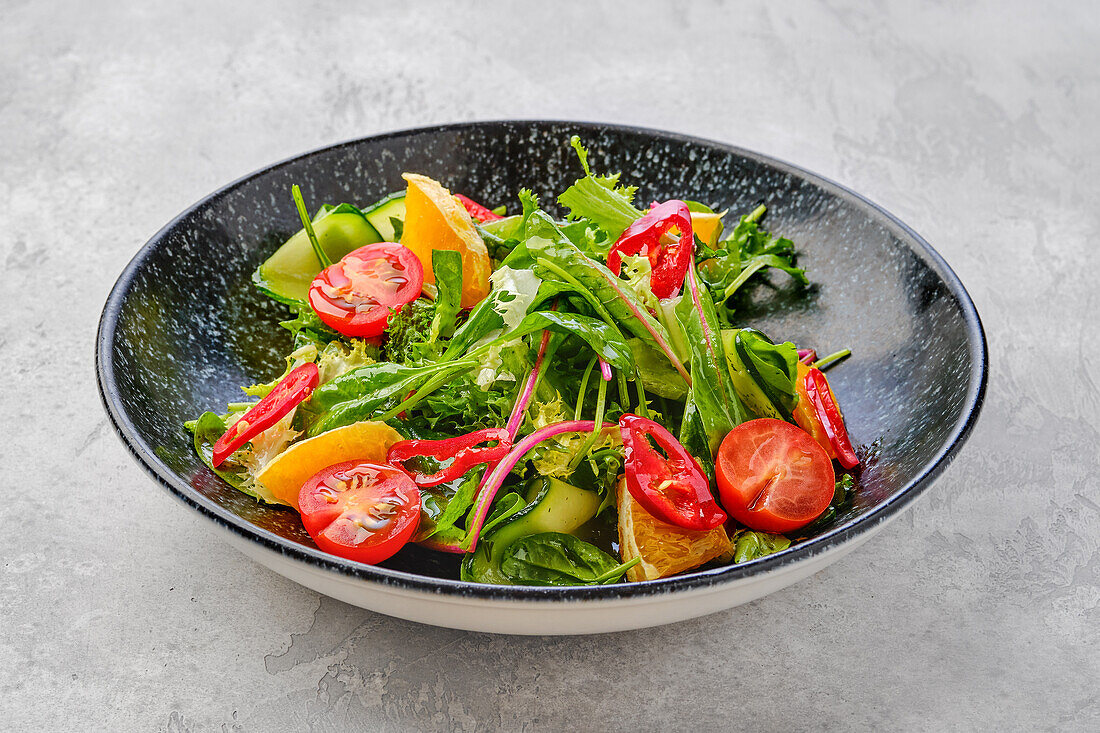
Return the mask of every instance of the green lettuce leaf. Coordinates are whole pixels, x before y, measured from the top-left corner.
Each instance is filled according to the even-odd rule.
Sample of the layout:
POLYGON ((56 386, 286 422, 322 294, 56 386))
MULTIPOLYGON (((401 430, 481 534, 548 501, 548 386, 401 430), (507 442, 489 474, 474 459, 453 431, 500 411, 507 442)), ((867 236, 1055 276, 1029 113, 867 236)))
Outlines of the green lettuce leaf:
POLYGON ((585 176, 577 181, 558 197, 558 203, 569 209, 571 219, 588 219, 605 232, 610 242, 616 241, 625 229, 644 214, 631 204, 636 188, 618 186, 619 175, 605 176, 593 176, 587 162, 587 152, 576 135, 569 141, 578 154, 585 176))
POLYGON ((437 290, 433 318, 429 329, 428 342, 433 343, 440 338, 450 338, 454 333, 460 308, 463 278, 461 254, 454 250, 432 250, 432 264, 437 290))

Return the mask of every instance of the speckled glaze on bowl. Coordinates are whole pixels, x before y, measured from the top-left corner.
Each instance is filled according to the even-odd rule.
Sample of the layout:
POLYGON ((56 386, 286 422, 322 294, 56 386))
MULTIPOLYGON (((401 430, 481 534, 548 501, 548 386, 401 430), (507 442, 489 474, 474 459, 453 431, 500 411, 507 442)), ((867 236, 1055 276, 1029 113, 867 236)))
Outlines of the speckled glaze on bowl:
POLYGON ((987 377, 987 352, 979 316, 958 278, 926 242, 891 215, 851 191, 794 166, 724 144, 639 128, 568 122, 505 121, 449 125, 398 132, 335 145, 267 167, 206 197, 156 234, 123 271, 103 310, 97 342, 98 383, 108 415, 137 461, 169 492, 221 528, 229 542, 278 573, 335 598, 391 615, 442 626, 502 633, 575 634, 638 628, 704 615, 758 598, 818 571, 864 541, 919 496, 959 450, 978 416, 987 377), (595 169, 622 172, 625 180, 640 187, 640 201, 687 196, 740 214, 767 203, 769 228, 794 240, 815 287, 808 291, 795 290, 781 275, 738 296, 738 313, 770 336, 829 351, 850 346, 854 356, 830 374, 855 443, 875 447, 860 476, 861 487, 851 511, 819 536, 766 559, 649 582, 589 588, 523 588, 460 583, 455 557, 408 546, 383 566, 371 567, 318 552, 293 512, 261 505, 218 480, 194 455, 182 422, 239 397, 238 385, 270 380, 281 371, 290 336, 276 325, 286 310, 258 294, 250 284, 251 271, 299 226, 288 189, 298 182, 308 202, 372 202, 403 186, 402 171, 422 172, 482 202, 513 204, 519 187, 531 187, 546 205, 580 173, 567 138, 577 133, 585 140, 595 169))

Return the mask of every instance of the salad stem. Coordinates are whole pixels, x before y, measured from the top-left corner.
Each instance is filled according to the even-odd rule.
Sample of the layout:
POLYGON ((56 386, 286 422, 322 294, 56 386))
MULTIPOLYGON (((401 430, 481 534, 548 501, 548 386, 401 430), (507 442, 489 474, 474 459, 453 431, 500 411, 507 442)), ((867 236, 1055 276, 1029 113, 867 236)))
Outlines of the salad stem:
POLYGON ((750 222, 756 222, 763 216, 766 211, 766 207, 764 204, 760 204, 755 210, 745 217, 745 221, 750 222))
POLYGON ((651 418, 649 411, 646 394, 641 379, 640 371, 636 370, 635 377, 635 383, 637 388, 639 401, 637 414, 642 417, 649 419, 651 418))
POLYGON ((513 441, 523 421, 527 406, 533 394, 537 384, 551 334, 550 330, 544 330, 542 336, 536 359, 523 390, 514 406, 506 427, 510 437, 513 441))
POLYGON ((722 298, 723 302, 733 295, 734 292, 750 278, 753 274, 767 266, 767 263, 761 259, 757 258, 752 261, 725 290, 722 298))
POLYGON ((625 373, 621 370, 617 372, 618 388, 620 403, 624 411, 629 409, 630 399, 628 386, 625 373))
POLYGON ((574 413, 574 420, 580 420, 584 401, 588 385, 592 372, 599 357, 593 356, 589 362, 582 376, 578 397, 574 413))
POLYGON ((292 187, 292 195, 300 218, 312 248, 323 268, 327 268, 333 264, 331 260, 320 246, 305 205, 304 200, 298 185, 294 184, 292 187))
POLYGON ((591 581, 594 584, 603 584, 610 580, 619 578, 628 570, 641 562, 641 556, 636 556, 631 560, 621 564, 603 574, 598 576, 591 581))
MULTIPOLYGON (((592 431, 589 435, 579 449, 576 454, 570 462, 569 467, 570 472, 575 471, 577 467, 595 443, 599 435, 596 431, 592 431)), ((598 387, 598 392, 596 410, 594 419, 594 423, 602 425, 606 410, 606 399, 608 380, 601 380, 598 387)))
MULTIPOLYGON (((592 432, 598 430, 596 421, 575 420, 556 423, 537 430, 516 443, 512 451, 502 459, 483 481, 474 507, 468 520, 466 537, 463 544, 468 553, 474 551, 494 498, 511 470, 526 454, 540 442, 560 434, 570 432, 592 432)), ((599 430, 618 429, 617 424, 603 423, 599 430)))
POLYGON ((811 366, 820 370, 822 370, 851 355, 851 349, 845 349, 816 360, 811 366))

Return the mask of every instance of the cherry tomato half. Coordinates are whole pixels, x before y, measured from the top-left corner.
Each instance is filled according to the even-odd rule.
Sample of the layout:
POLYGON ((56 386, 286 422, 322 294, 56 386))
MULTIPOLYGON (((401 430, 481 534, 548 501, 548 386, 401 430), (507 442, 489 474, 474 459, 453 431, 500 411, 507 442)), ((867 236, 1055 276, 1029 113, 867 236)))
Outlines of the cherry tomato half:
POLYGON ((294 369, 281 380, 271 392, 250 409, 215 442, 212 452, 212 465, 217 468, 233 453, 253 437, 274 425, 301 402, 308 398, 318 383, 319 375, 317 366, 312 363, 306 363, 294 369))
POLYGON ((311 284, 308 297, 310 305, 324 323, 343 334, 352 337, 368 337, 380 335, 385 329, 391 311, 396 311, 419 296, 423 285, 423 268, 421 262, 413 252, 400 244, 383 242, 368 245, 353 251, 318 274, 311 284))
POLYGON ((806 525, 825 511, 834 496, 835 479, 831 460, 822 447, 804 430, 780 420, 766 418, 749 421, 733 429, 724 439, 719 449, 716 464, 716 478, 724 508, 735 520, 752 529, 770 532, 788 532, 806 525))
POLYGON ((418 526, 421 502, 420 493, 412 479, 402 471, 392 466, 362 461, 348 461, 329 466, 313 476, 300 490, 299 501, 303 524, 320 549, 331 554, 362 563, 375 564, 392 556, 408 542, 418 526))

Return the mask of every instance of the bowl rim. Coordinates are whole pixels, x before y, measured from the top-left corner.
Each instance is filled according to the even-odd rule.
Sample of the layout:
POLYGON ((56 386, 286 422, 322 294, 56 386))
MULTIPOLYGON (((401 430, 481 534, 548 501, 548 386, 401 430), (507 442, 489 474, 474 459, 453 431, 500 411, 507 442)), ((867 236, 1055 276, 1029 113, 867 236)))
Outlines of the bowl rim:
POLYGON ((547 119, 497 119, 412 127, 353 139, 303 152, 256 170, 215 190, 177 215, 142 246, 120 274, 105 303, 97 329, 95 362, 98 392, 113 428, 135 461, 170 494, 206 518, 248 540, 324 570, 397 589, 483 600, 541 602, 624 599, 665 595, 684 590, 709 588, 770 572, 807 559, 848 542, 897 515, 923 493, 956 456, 971 433, 981 411, 988 379, 988 349, 983 325, 971 297, 954 271, 931 245, 905 223, 864 196, 828 178, 782 160, 724 142, 652 128, 620 124, 547 119), (627 133, 662 140, 700 145, 745 158, 810 182, 867 213, 916 254, 937 273, 961 307, 972 366, 963 409, 946 442, 915 476, 870 512, 848 519, 824 534, 773 555, 740 564, 689 573, 656 580, 600 586, 552 587, 484 585, 399 571, 345 560, 285 539, 234 514, 198 492, 169 468, 141 437, 123 407, 117 385, 113 346, 123 303, 140 268, 172 230, 191 215, 260 176, 312 157, 371 142, 418 135, 526 126, 531 127, 567 127, 579 133, 627 133))

